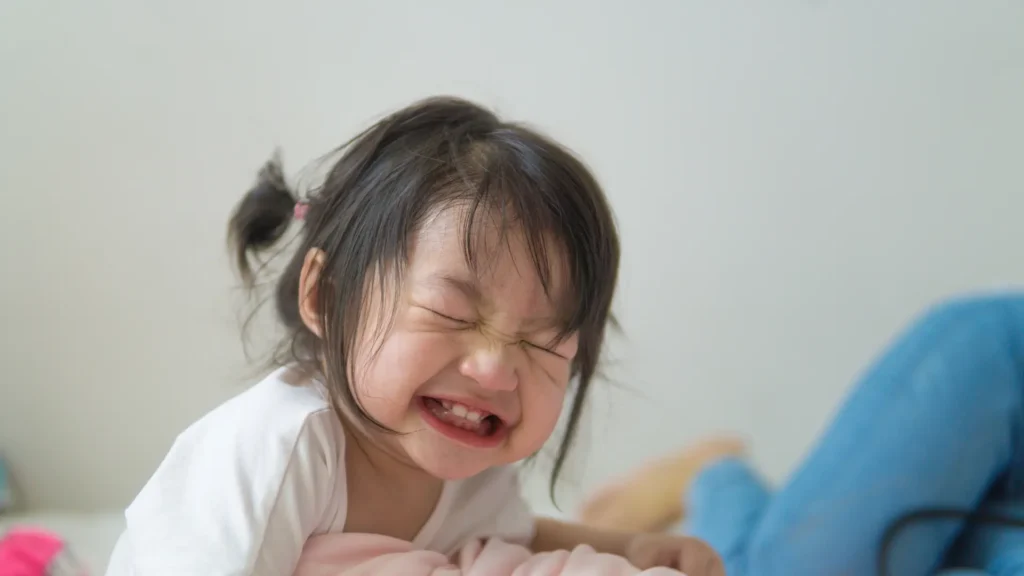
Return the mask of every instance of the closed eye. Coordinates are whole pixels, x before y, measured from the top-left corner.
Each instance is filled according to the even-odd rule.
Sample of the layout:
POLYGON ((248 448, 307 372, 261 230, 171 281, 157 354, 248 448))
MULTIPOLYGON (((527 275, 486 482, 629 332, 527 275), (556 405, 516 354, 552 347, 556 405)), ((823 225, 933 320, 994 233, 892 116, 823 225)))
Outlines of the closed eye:
POLYGON ((472 322, 454 317, 444 314, 438 311, 433 309, 427 308, 427 310, 436 316, 447 321, 464 326, 469 326, 473 324, 472 322))
POLYGON ((532 349, 538 350, 554 356, 564 360, 568 360, 569 359, 554 350, 548 347, 536 344, 532 342, 524 340, 525 341, 520 341, 522 345, 532 349))

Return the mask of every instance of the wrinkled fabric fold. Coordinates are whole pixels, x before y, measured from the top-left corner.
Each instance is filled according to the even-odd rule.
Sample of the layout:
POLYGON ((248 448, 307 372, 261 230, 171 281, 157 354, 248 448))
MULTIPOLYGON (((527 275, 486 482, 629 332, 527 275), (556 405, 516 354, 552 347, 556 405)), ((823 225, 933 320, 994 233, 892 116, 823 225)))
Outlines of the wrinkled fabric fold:
POLYGON ((535 554, 521 546, 494 539, 470 542, 450 559, 439 553, 414 549, 410 543, 384 536, 368 534, 330 534, 311 538, 305 546, 294 575, 299 576, 685 576, 679 571, 667 568, 637 569, 622 557, 598 552, 587 546, 580 546, 570 551, 558 551, 535 554))

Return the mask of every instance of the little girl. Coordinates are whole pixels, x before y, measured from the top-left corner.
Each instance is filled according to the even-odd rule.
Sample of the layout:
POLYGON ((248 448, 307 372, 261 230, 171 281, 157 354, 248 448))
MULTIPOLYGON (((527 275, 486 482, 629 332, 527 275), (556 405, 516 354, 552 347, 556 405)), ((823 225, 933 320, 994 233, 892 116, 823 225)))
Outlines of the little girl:
POLYGON ((382 535, 410 542, 414 548, 451 555, 472 541, 496 538, 542 551, 588 546, 627 558, 636 567, 671 566, 695 576, 723 575, 721 561, 701 542, 681 537, 606 531, 532 517, 520 494, 514 463, 534 455, 551 436, 567 399, 570 413, 552 476, 553 486, 571 444, 600 355, 618 272, 619 246, 612 214, 599 186, 583 164, 553 141, 458 99, 430 99, 389 115, 347 144, 321 186, 299 201, 286 187, 278 163, 269 163, 230 221, 230 240, 243 279, 253 288, 258 256, 276 247, 294 217, 303 221, 296 251, 276 284, 276 309, 287 333, 276 371, 261 382, 207 414, 178 437, 159 468, 126 511, 127 527, 112 556, 108 575, 291 575, 310 536, 344 532, 382 535))

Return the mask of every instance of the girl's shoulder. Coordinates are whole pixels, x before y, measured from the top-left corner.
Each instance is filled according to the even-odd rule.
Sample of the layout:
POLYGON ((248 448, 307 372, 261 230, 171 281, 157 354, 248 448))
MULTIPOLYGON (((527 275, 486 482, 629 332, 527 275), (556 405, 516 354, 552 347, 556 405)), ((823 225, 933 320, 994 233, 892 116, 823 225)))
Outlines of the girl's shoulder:
POLYGON ((273 431, 278 425, 288 428, 300 425, 314 415, 330 410, 330 402, 325 388, 319 381, 294 367, 286 366, 277 369, 255 384, 244 391, 230 398, 209 412, 189 428, 202 428, 212 421, 219 423, 232 422, 243 424, 248 421, 259 421, 262 429, 271 424, 273 431))
MULTIPOLYGON (((337 480, 344 477, 344 435, 339 419, 331 408, 324 389, 314 380, 306 378, 293 368, 287 367, 277 370, 250 388, 224 402, 200 418, 177 436, 160 465, 129 510, 144 508, 141 503, 152 497, 155 503, 165 501, 167 493, 181 490, 222 502, 236 501, 242 495, 253 498, 253 502, 236 502, 240 508, 259 510, 264 504, 258 501, 273 502, 278 494, 293 487, 301 493, 305 504, 316 507, 344 501, 337 493, 345 485, 337 480)), ((261 511, 264 517, 250 519, 256 525, 266 522, 274 511, 268 508, 261 511)))
POLYGON ((320 386, 313 380, 305 381, 293 369, 283 368, 211 411, 178 435, 161 464, 126 511, 127 534, 111 562, 151 568, 154 573, 287 573, 296 560, 308 535, 338 529, 345 519, 344 476, 344 437, 341 426, 320 386))
POLYGON ((251 460, 261 463, 261 468, 272 458, 276 457, 285 462, 305 452, 320 452, 315 456, 331 461, 343 453, 344 435, 339 421, 331 406, 325 388, 316 380, 290 366, 278 369, 250 388, 224 402, 203 416, 179 435, 175 442, 177 448, 195 447, 205 451, 225 450, 223 456, 235 460, 251 460))
POLYGON ((247 482, 273 489, 287 470, 303 470, 318 477, 329 475, 331 481, 344 473, 344 432, 323 385, 292 367, 285 367, 274 371, 259 382, 215 408, 185 429, 175 440, 165 463, 205 461, 231 463, 233 476, 242 477, 247 482))

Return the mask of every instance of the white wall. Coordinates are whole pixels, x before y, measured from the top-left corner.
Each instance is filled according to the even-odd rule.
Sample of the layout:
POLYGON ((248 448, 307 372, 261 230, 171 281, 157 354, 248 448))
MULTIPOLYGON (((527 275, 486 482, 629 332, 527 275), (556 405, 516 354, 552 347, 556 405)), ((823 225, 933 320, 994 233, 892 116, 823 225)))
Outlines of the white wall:
POLYGON ((223 237, 227 215, 263 159, 280 143, 293 170, 340 142, 381 113, 431 93, 469 96, 544 128, 581 153, 594 167, 618 211, 625 251, 619 309, 629 341, 615 343, 616 373, 627 390, 604 388, 595 397, 590 450, 571 473, 567 493, 713 430, 737 430, 749 435, 763 468, 776 479, 796 462, 862 365, 896 328, 926 303, 956 291, 1024 282, 1020 248, 1024 242, 1024 3, 1014 1, 724 2, 337 2, 70 0, 0 3, 0 189, 3 193, 0 262, 4 375, 0 383, 0 451, 8 453, 30 505, 83 508, 124 506, 155 466, 175 433, 219 400, 242 389, 248 374, 239 343, 223 237))

